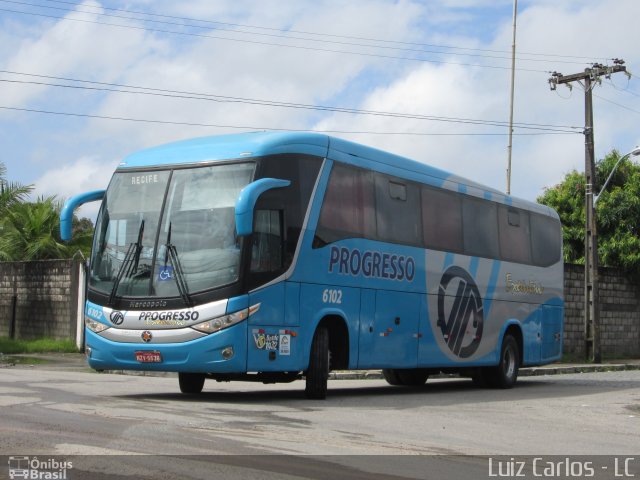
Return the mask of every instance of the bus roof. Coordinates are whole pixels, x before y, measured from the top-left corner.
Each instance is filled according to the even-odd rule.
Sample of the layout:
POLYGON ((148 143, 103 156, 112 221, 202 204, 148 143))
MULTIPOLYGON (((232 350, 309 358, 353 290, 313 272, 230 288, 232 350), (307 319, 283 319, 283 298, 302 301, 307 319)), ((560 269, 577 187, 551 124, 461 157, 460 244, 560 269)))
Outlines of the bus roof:
POLYGON ((138 151, 126 157, 119 165, 118 170, 206 163, 224 160, 256 158, 268 155, 292 153, 305 154, 326 157, 405 178, 434 185, 542 213, 558 218, 557 213, 546 206, 509 196, 495 189, 423 163, 360 144, 318 133, 288 132, 252 132, 246 133, 204 137, 178 141, 138 151))

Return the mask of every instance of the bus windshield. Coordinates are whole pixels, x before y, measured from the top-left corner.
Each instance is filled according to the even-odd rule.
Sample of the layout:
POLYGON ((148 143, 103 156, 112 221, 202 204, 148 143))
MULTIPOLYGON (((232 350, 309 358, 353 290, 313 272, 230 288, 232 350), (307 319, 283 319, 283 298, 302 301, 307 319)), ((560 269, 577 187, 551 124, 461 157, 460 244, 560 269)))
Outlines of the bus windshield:
POLYGON ((240 240, 235 236, 234 206, 240 192, 252 179, 255 168, 254 163, 237 163, 211 166, 177 169, 129 172, 116 172, 110 184, 97 220, 89 282, 91 288, 113 297, 162 297, 181 296, 188 303, 190 294, 227 285, 238 280, 240 261, 240 240))

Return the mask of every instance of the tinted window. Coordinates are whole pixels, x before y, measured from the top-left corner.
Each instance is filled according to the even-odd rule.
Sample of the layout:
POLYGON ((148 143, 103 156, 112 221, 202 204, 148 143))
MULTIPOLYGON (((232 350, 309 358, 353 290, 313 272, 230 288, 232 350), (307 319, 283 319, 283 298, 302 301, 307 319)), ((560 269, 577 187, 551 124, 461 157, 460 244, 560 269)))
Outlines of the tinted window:
POLYGON ((293 260, 312 193, 322 161, 320 158, 306 155, 284 154, 264 157, 259 162, 256 178, 274 178, 288 180, 292 183, 288 187, 269 190, 260 196, 255 207, 254 230, 251 241, 251 267, 248 273, 248 288, 254 288, 268 282, 288 269, 293 260))
POLYGON ((277 272, 282 269, 282 251, 283 247, 282 236, 282 211, 274 210, 259 210, 255 212, 254 232, 252 236, 251 269, 252 273, 277 272))
POLYGON ((373 173, 339 164, 335 164, 332 170, 325 195, 316 236, 315 246, 321 246, 345 238, 375 238, 375 207, 373 173))
POLYGON ((537 214, 531 214, 531 229, 532 251, 533 263, 540 266, 550 266, 560 260, 561 244, 561 226, 559 221, 553 218, 537 214))
POLYGON ((420 214, 420 194, 418 185, 397 180, 378 174, 375 179, 376 187, 376 213, 377 235, 379 240, 402 244, 417 245, 422 245, 422 232, 420 214))
POLYGON ((311 156, 289 154, 264 157, 260 162, 256 178, 273 178, 291 180, 289 187, 270 190, 261 195, 256 206, 256 210, 274 210, 283 211, 282 225, 284 246, 283 257, 283 269, 287 269, 291 264, 301 232, 311 195, 322 163, 322 159, 311 156))
POLYGON ((463 197, 463 219, 464 225, 463 230, 465 254, 474 256, 478 256, 492 258, 499 258, 498 238, 497 229, 496 204, 471 197, 463 197))
POLYGON ((530 229, 529 224, 529 212, 502 205, 500 205, 498 209, 499 239, 500 237, 500 252, 502 260, 524 263, 531 263, 530 229))
POLYGON ((462 216, 461 197, 453 192, 428 188, 422 188, 422 219, 424 243, 426 247, 441 250, 447 250, 461 252, 463 247, 462 238, 462 216))

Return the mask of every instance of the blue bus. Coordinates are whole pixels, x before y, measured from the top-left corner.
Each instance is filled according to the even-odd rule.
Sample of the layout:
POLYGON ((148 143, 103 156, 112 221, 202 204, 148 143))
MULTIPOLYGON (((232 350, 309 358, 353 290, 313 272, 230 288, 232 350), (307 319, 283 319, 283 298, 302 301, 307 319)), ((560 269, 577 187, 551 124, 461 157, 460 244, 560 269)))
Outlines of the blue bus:
POLYGON ((92 191, 69 199, 61 212, 62 239, 69 239, 74 208, 86 202, 101 200, 87 280, 85 347, 88 364, 96 370, 144 370, 177 372, 182 393, 201 393, 206 378, 224 381, 290 382, 304 377, 306 397, 324 400, 331 369, 381 369, 390 385, 419 385, 438 372, 456 372, 489 386, 509 388, 515 384, 520 365, 538 365, 558 360, 562 352, 563 322, 563 273, 561 227, 557 213, 545 206, 520 200, 431 166, 358 144, 320 134, 262 132, 191 139, 144 150, 126 157, 118 166, 106 190, 92 191))

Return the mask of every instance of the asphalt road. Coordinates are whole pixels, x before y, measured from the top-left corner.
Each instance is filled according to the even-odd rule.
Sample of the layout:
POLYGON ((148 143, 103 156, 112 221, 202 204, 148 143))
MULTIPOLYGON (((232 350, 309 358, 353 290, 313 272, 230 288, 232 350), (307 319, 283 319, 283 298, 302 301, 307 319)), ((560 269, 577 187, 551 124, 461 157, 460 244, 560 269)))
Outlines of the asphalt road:
MULTIPOLYGON (((640 478, 640 370, 529 377, 520 379, 516 388, 504 391, 475 388, 469 380, 451 379, 431 380, 422 388, 391 387, 381 380, 331 380, 327 401, 306 401, 303 382, 275 385, 206 382, 203 394, 188 397, 178 392, 177 378, 104 374, 45 366, 0 368, 0 455, 64 459, 76 461, 67 478, 137 478, 338 478, 342 479, 413 478, 481 478, 488 475, 487 456, 543 456, 553 458, 611 455, 636 458, 631 463, 640 478)), ((0 478, 8 472, 0 463, 0 478)), ((597 457, 603 462, 610 462, 609 457, 597 457)))

